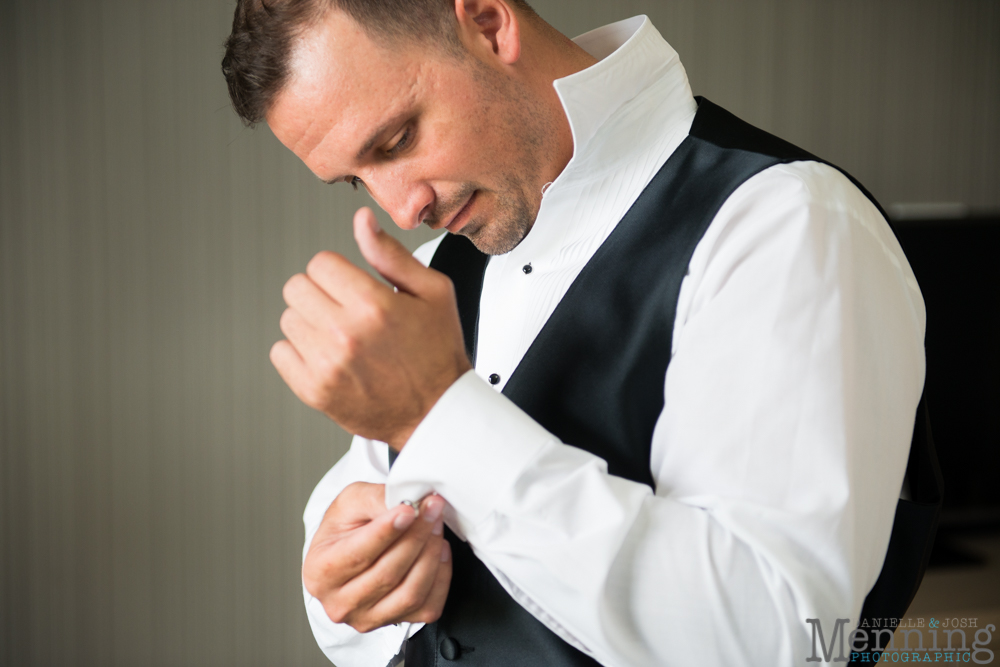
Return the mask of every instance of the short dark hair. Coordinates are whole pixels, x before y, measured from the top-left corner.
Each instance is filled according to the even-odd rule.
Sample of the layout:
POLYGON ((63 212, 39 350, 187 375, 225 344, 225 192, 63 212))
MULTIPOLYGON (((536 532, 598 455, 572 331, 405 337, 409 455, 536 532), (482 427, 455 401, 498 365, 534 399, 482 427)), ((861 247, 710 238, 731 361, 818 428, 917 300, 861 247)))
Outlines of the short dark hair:
MULTIPOLYGON (((457 37, 453 0, 237 0, 231 35, 226 39, 222 70, 226 79, 233 107, 244 123, 251 126, 263 120, 287 79, 292 40, 303 30, 321 19, 331 10, 342 11, 356 22, 370 38, 388 45, 405 40, 417 40, 440 45, 447 51, 460 52, 463 48, 457 37)), ((524 0, 510 0, 510 4, 529 14, 535 14, 524 0)))

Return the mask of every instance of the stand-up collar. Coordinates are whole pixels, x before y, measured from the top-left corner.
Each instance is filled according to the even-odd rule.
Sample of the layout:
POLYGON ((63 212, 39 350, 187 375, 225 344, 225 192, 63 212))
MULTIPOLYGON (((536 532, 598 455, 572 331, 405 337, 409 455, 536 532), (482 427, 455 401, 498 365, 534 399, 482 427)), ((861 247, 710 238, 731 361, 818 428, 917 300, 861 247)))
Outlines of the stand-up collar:
MULTIPOLYGON (((669 107, 660 109, 657 115, 670 118, 671 106, 682 116, 687 114, 693 101, 684 69, 675 50, 667 43, 646 16, 640 15, 596 29, 576 38, 574 42, 600 61, 591 67, 555 81, 554 85, 570 124, 574 143, 574 155, 564 172, 568 177, 587 161, 592 141, 599 132, 606 132, 605 124, 627 104, 654 84, 665 92, 682 93, 662 95, 658 102, 669 107)), ((620 132, 628 138, 620 143, 622 153, 637 149, 633 127, 611 128, 611 133, 620 132)), ((660 127, 657 131, 662 133, 666 128, 660 127)))
MULTIPOLYGON (((555 255, 570 244, 579 249, 596 247, 617 223, 687 133, 697 108, 678 55, 645 16, 637 16, 587 33, 573 40, 600 61, 588 68, 553 82, 570 124, 574 145, 573 157, 554 182, 545 188, 541 206, 531 231, 510 254, 512 260, 535 263, 533 269, 561 265, 555 255)), ((499 271, 498 258, 492 258, 490 272, 499 271)))

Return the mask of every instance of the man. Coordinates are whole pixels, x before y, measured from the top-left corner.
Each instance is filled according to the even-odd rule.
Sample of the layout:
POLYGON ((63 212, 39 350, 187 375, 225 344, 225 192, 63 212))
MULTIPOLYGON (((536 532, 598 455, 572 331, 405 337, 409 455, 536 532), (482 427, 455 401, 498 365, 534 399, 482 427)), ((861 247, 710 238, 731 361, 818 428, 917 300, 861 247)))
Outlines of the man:
POLYGON ((224 66, 235 108, 248 123, 266 119, 273 133, 324 182, 362 185, 404 230, 424 224, 449 232, 410 256, 361 208, 353 227, 361 253, 395 291, 333 253, 320 253, 285 285, 284 335, 271 351, 272 362, 297 396, 357 436, 348 454, 319 483, 307 507, 303 577, 308 617, 321 647, 337 665, 385 665, 404 649, 409 667, 446 660, 495 665, 768 665, 800 663, 815 652, 815 618, 830 634, 838 617, 856 620, 885 560, 923 384, 923 303, 908 265, 877 205, 843 173, 693 97, 677 55, 643 16, 620 22, 569 41, 517 0, 278 1, 240 0, 224 66))

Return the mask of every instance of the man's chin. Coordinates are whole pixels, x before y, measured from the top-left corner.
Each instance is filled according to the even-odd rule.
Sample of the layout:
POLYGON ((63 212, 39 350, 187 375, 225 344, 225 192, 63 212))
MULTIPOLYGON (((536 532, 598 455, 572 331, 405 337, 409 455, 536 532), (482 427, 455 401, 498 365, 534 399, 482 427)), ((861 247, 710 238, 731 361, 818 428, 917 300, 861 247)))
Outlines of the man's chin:
POLYGON ((468 238, 480 252, 492 256, 505 254, 510 252, 525 238, 531 227, 531 222, 526 222, 522 220, 508 221, 508 225, 503 225, 496 221, 492 225, 482 220, 471 220, 457 233, 468 238))

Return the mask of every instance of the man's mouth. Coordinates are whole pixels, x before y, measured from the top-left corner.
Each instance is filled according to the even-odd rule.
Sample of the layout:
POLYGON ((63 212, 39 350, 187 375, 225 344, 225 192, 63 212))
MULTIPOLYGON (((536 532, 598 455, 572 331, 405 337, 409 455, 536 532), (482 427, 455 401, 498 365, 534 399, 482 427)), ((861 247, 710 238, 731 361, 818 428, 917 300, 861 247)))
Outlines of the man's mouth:
POLYGON ((472 203, 477 197, 478 189, 471 194, 466 202, 451 218, 444 226, 450 233, 458 233, 465 225, 468 221, 470 217, 470 212, 472 203))

